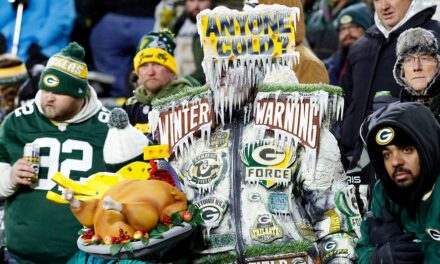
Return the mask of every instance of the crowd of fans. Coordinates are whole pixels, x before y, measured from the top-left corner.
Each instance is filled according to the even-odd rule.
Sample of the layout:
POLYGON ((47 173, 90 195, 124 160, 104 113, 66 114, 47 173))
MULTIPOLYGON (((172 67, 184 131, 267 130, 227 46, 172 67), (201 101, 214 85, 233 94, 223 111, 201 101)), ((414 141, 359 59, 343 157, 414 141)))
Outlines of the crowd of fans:
MULTIPOLYGON (((126 110, 130 118, 130 123, 145 134, 149 133, 147 115, 151 108, 151 102, 171 93, 204 85, 206 80, 202 67, 203 53, 197 30, 197 13, 220 5, 240 9, 246 4, 279 4, 300 7, 301 17, 295 32, 296 49, 300 54, 300 60, 293 69, 300 83, 326 83, 343 88, 345 105, 343 121, 334 125, 333 133, 338 141, 344 167, 350 182, 356 184, 358 197, 364 211, 368 211, 374 186, 378 179, 385 183, 373 192, 394 192, 391 196, 392 202, 409 210, 410 214, 402 217, 409 222, 420 213, 417 208, 421 199, 420 189, 415 193, 397 183, 399 189, 386 180, 394 174, 387 169, 394 165, 386 158, 394 152, 423 151, 426 146, 416 140, 415 132, 403 131, 406 127, 414 128, 411 118, 404 121, 410 124, 397 125, 387 119, 398 120, 394 111, 401 111, 409 115, 413 112, 423 114, 427 123, 440 118, 438 90, 440 22, 433 19, 437 7, 434 1, 426 0, 262 0, 258 1, 224 0, 105 0, 98 1, 78 0, 16 0, 0 2, 0 122, 16 108, 30 100, 46 103, 49 108, 57 101, 78 107, 62 116, 44 117, 59 122, 58 128, 61 132, 63 121, 74 119, 73 125, 85 126, 75 119, 85 104, 90 107, 86 120, 97 121, 96 128, 106 133, 108 129, 93 118, 100 113, 98 99, 110 98, 126 110), (50 59, 59 56, 67 60, 80 60, 79 64, 87 68, 89 86, 82 76, 72 76, 83 86, 76 92, 60 90, 58 95, 51 95, 50 82, 46 78, 56 66, 50 59), (394 127, 396 135, 405 135, 404 141, 381 143, 371 138, 382 132, 387 126, 394 127), (164 60, 149 60, 146 53, 155 52, 156 47, 166 51, 164 60), (85 50, 78 58, 75 44, 71 44, 69 51, 61 50, 73 41, 79 43, 85 50), (410 101, 427 106, 435 116, 428 116, 410 101), (411 198, 405 202, 395 194, 402 190, 411 198), (373 144, 379 144, 381 152, 373 159, 368 158, 377 152, 373 144), (409 106, 395 106, 399 102, 407 102, 409 106), (398 151, 388 146, 399 146, 398 151), (94 88, 92 93, 85 91, 94 88)), ((370 239, 382 239, 377 244, 363 238, 359 247, 360 263, 371 261, 379 263, 400 257, 403 252, 391 247, 397 242, 404 245, 409 260, 421 263, 420 246, 400 232, 385 242, 378 233, 372 233, 370 239)), ((383 223, 378 223, 377 218, 397 218, 397 209, 378 205, 384 201, 375 201, 368 228, 364 225, 362 231, 366 237, 369 229, 379 228, 386 233, 383 223)), ((7 197, 12 195, 17 184, 31 185, 18 174, 33 171, 25 163, 7 167, 15 177, 0 188, 0 196, 7 197)), ((416 180, 409 185, 428 191, 436 182, 431 179, 420 186, 416 180)), ((422 172, 435 178, 440 171, 433 164, 429 172, 422 168, 422 172)), ((424 253, 428 256, 436 250, 428 248, 424 253)), ((438 126, 426 128, 438 133, 438 126)), ((72 78, 71 73, 67 72, 62 78, 72 78)), ((419 154, 424 161, 427 153, 419 154)), ((424 132, 419 137, 430 138, 424 132)), ((13 255, 19 260, 21 255, 13 255)), ((21 250, 19 244, 15 250, 21 250)))

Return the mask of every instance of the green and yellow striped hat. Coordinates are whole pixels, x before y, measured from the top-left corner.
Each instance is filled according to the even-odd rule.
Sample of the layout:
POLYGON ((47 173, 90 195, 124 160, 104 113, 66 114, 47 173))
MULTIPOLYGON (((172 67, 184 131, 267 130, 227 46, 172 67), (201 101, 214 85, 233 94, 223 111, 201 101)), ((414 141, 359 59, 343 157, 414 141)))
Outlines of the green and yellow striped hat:
POLYGON ((0 57, 0 85, 18 85, 24 82, 28 77, 28 75, 26 67, 20 59, 20 58, 11 54, 2 54, 0 57))
POLYGON ((174 50, 176 46, 174 38, 174 34, 168 29, 164 29, 163 31, 153 32, 143 36, 140 41, 138 47, 138 51, 133 61, 136 74, 139 74, 139 67, 144 64, 150 62, 154 62, 162 65, 170 69, 173 73, 177 73, 177 65, 176 61, 174 57, 174 50))
POLYGON ((86 97, 88 88, 88 71, 87 66, 84 61, 85 52, 83 47, 81 47, 77 42, 72 42, 59 53, 50 58, 41 76, 39 83, 39 89, 59 94, 67 95, 78 98, 86 97))

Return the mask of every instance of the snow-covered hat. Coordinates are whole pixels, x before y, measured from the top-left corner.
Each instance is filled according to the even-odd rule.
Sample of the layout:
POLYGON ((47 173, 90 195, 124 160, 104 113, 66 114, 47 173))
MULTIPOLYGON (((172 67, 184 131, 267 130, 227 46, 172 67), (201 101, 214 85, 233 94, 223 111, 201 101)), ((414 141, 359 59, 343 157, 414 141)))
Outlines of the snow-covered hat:
POLYGON ((143 148, 149 145, 149 141, 145 135, 131 125, 127 113, 121 108, 114 108, 111 112, 109 122, 108 121, 109 130, 104 145, 103 152, 104 160, 107 166, 107 171, 114 172, 126 165, 134 161, 143 160, 143 148))
POLYGON ((436 59, 437 63, 437 71, 432 80, 428 83, 427 88, 423 91, 423 95, 425 95, 440 73, 439 68, 440 56, 437 54, 438 50, 438 43, 436 38, 433 33, 428 30, 421 28, 411 28, 401 33, 397 41, 396 50, 397 59, 394 68, 393 72, 395 80, 399 85, 403 86, 406 91, 410 94, 414 96, 419 96, 407 83, 404 78, 403 62, 406 57, 411 54, 421 53, 431 55, 436 59))

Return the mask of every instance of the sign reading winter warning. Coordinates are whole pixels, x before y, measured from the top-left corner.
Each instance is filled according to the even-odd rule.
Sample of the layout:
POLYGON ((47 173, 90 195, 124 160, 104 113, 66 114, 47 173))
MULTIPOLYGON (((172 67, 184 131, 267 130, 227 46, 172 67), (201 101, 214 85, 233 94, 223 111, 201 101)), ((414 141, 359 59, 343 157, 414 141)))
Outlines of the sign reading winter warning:
POLYGON ((198 28, 204 52, 205 58, 224 59, 238 58, 251 55, 255 57, 281 57, 284 55, 293 55, 295 44, 295 30, 296 20, 299 14, 298 8, 290 8, 279 5, 267 6, 269 5, 260 5, 249 11, 243 11, 231 10, 224 7, 218 7, 213 10, 206 10, 201 12, 197 17, 198 23, 198 28))

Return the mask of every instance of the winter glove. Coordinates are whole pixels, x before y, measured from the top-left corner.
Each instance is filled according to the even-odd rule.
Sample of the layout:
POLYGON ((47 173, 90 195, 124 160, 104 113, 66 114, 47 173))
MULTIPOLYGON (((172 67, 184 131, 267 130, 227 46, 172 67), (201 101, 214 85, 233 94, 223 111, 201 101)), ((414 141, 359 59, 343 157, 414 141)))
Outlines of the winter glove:
POLYGON ((388 242, 381 246, 376 248, 372 255, 371 260, 372 264, 380 263, 395 264, 416 264, 423 263, 424 257, 419 244, 413 241, 416 238, 414 233, 407 233, 397 237, 392 241, 388 242))
POLYGON ((13 7, 16 11, 18 6, 21 2, 23 5, 23 9, 26 9, 29 3, 29 0, 15 0, 13 1, 9 0, 13 6, 13 7))
POLYGON ((38 44, 32 43, 28 49, 27 53, 28 57, 26 63, 27 69, 31 70, 34 65, 37 64, 41 64, 49 59, 41 53, 41 48, 38 44))
POLYGON ((396 237, 403 234, 399 222, 397 222, 388 210, 384 206, 381 209, 381 219, 374 217, 371 212, 368 212, 366 218, 366 223, 368 227, 370 234, 369 238, 371 243, 375 246, 381 246, 387 242, 392 240, 396 237))

